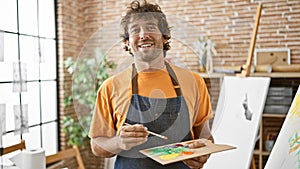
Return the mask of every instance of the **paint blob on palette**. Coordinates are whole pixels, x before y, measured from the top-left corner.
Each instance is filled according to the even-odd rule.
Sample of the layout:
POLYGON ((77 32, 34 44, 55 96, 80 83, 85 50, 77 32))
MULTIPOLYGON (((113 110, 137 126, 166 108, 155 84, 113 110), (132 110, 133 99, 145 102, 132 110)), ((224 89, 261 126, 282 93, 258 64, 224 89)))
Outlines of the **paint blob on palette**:
POLYGON ((194 153, 192 149, 188 148, 188 145, 185 145, 178 143, 177 144, 169 145, 161 147, 151 149, 150 151, 150 155, 152 156, 157 155, 155 156, 159 156, 160 159, 165 160, 170 160, 175 158, 179 156, 180 155, 190 155, 194 153))
POLYGON ((228 145, 215 144, 208 140, 202 139, 197 139, 199 140, 194 140, 166 145, 152 148, 139 151, 143 154, 158 162, 163 165, 172 163, 204 155, 223 151, 228 150, 235 149, 235 147, 228 145), (192 142, 199 141, 204 143, 203 147, 193 149, 189 148, 189 144, 194 143, 192 142))

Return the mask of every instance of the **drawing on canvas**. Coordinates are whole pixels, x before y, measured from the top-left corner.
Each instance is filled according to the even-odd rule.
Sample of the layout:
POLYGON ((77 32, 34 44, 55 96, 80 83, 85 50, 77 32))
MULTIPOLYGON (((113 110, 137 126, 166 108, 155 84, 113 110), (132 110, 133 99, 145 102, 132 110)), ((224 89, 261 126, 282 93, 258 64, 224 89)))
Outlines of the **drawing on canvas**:
POLYGON ((27 67, 26 63, 13 63, 13 92, 26 92, 27 90, 27 67))
POLYGON ((14 105, 14 109, 15 125, 15 134, 21 134, 29 132, 28 127, 29 127, 28 124, 28 105, 26 104, 24 105, 14 105))
POLYGON ((246 119, 250 121, 251 121, 252 117, 252 113, 248 105, 247 92, 245 95, 245 98, 242 105, 243 105, 245 113, 244 111, 244 114, 246 119))

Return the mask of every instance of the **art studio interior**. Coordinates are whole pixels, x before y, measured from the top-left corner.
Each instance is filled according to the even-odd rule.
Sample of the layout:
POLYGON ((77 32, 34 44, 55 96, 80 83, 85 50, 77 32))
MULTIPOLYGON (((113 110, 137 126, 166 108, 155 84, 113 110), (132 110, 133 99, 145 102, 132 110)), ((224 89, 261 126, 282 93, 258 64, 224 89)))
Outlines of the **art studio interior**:
MULTIPOLYGON (((135 59, 128 51, 124 50, 124 42, 120 36, 120 22, 132 0, 0 0, 0 144, 1 152, 0 169, 44 169, 78 169, 113 169, 116 158, 98 157, 92 151, 89 134, 93 115, 96 109, 98 91, 103 82, 131 66, 135 59)), ((206 85, 210 101, 212 116, 209 120, 209 128, 214 140, 213 145, 230 146, 217 151, 209 150, 210 156, 202 169, 216 169, 221 168, 244 169, 299 169, 300 161, 300 0, 147 0, 148 3, 158 4, 165 15, 171 32, 170 47, 165 56, 164 61, 190 71, 201 77, 206 85)), ((113 96, 128 94, 119 92, 112 87, 113 96)), ((119 120, 124 116, 113 116, 119 120)), ((185 92, 190 90, 182 90, 185 97, 185 92)), ((117 129, 114 134, 120 134, 117 129)))

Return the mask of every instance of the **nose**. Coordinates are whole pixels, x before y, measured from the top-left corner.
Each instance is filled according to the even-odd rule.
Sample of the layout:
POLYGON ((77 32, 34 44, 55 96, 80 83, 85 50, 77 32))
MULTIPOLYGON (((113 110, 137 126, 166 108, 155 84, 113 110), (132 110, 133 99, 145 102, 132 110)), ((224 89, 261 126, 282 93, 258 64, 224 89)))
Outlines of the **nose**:
POLYGON ((139 37, 141 40, 149 38, 149 34, 142 28, 141 28, 139 33, 139 37))

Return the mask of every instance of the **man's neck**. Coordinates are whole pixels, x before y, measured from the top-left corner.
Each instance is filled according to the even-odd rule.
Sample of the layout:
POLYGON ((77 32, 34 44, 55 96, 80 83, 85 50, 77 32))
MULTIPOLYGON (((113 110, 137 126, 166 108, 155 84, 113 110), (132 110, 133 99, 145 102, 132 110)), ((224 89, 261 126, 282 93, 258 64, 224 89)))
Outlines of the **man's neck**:
POLYGON ((148 72, 160 70, 164 68, 165 66, 164 59, 163 57, 159 57, 154 60, 149 62, 150 61, 145 62, 147 61, 143 61, 135 59, 134 60, 135 66, 138 72, 148 72))

